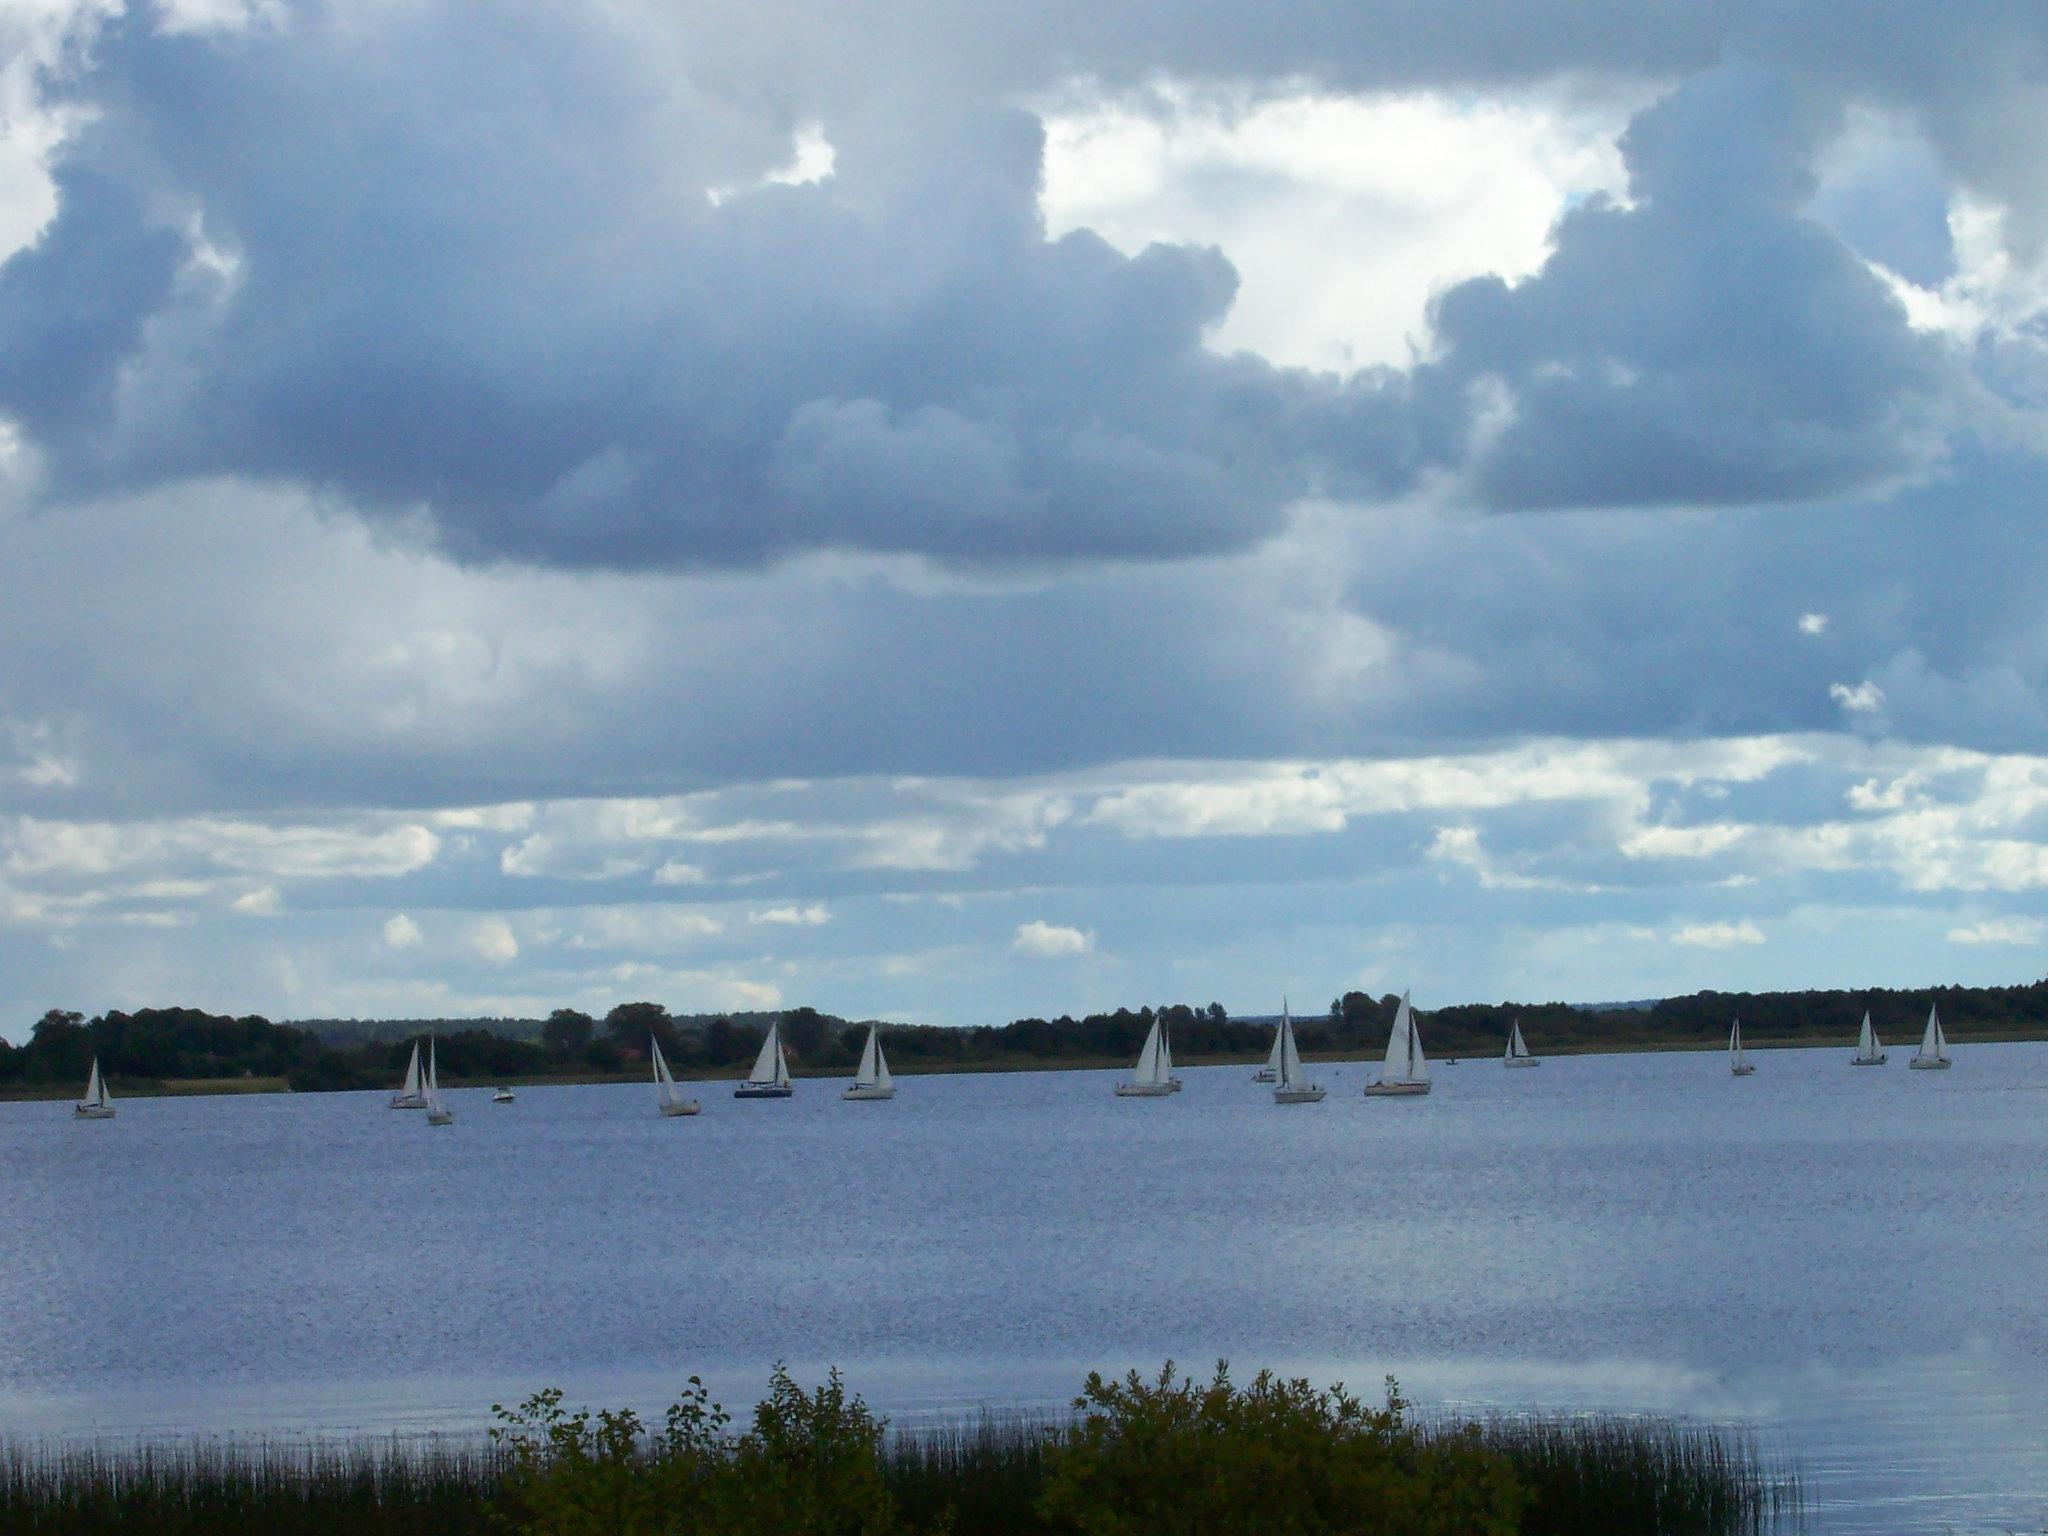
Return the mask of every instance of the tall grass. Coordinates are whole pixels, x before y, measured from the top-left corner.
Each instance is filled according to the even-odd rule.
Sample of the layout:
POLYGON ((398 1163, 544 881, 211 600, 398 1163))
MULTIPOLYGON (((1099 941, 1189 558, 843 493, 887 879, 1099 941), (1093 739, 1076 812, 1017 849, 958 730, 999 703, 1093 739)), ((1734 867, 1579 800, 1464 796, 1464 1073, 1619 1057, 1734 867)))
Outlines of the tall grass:
MULTIPOLYGON (((192 1536, 471 1536, 537 1527, 507 1516, 510 1460, 504 1448, 476 1438, 321 1442, 207 1440, 121 1446, 0 1444, 0 1536, 93 1536, 114 1532, 192 1536)), ((1800 1529, 1798 1482, 1744 1434, 1620 1415, 1564 1418, 1497 1418, 1479 1426, 1479 1445, 1508 1462, 1526 1497, 1518 1529, 1527 1536, 1757 1536, 1800 1529)), ((1076 1434, 1074 1418, 986 1413, 971 1421, 887 1432, 877 1455, 899 1532, 963 1536, 1052 1536, 1072 1529, 1049 1520, 1040 1505, 1059 1458, 1076 1434)), ((1425 1439, 1468 1435, 1469 1425, 1449 1419, 1418 1428, 1425 1439)))
POLYGON ((1506 1458, 1531 1498, 1520 1525, 1524 1536, 1635 1536, 1646 1531, 1666 1536, 1757 1536, 1800 1528, 1801 1494, 1795 1473, 1766 1459, 1751 1437, 1729 1431, 1633 1417, 1596 1416, 1564 1418, 1496 1418, 1483 1427, 1482 1443, 1506 1458))
POLYGON ((504 1456, 481 1440, 303 1442, 190 1441, 125 1446, 0 1444, 0 1531, 9 1536, 77 1536, 114 1531, 166 1536, 273 1533, 277 1536, 429 1536, 467 1536, 492 1529, 489 1512, 503 1478, 504 1456))

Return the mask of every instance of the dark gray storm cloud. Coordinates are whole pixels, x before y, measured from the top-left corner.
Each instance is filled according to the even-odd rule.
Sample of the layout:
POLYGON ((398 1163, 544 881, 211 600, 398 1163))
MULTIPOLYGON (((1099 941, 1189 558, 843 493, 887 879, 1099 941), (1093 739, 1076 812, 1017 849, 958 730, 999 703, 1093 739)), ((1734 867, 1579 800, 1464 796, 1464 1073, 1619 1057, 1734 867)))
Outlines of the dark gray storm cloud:
MULTIPOLYGON (((2011 43, 2005 23, 1973 14, 1935 39, 1912 13, 1820 20, 1825 38, 1745 10, 1648 16, 1637 7, 1508 7, 1451 23, 1430 7, 1309 8, 1280 26, 1224 5, 1163 17, 1006 16, 910 5, 865 19, 712 14, 678 25, 616 7, 491 5, 303 8, 235 34, 167 35, 135 15, 106 30, 85 66, 50 87, 91 114, 59 154, 59 213, 39 243, 0 268, 0 404, 37 450, 52 502, 217 474, 332 489, 368 512, 425 513, 458 558, 621 569, 754 563, 819 547, 912 552, 967 564, 1179 557, 1256 544, 1304 494, 1373 501, 1448 468, 1496 507, 1800 500, 1865 491, 1922 470, 1938 455, 1952 380, 1872 274, 1806 208, 1815 149, 1849 91, 1908 100, 1966 174, 2011 180, 1975 124, 2010 109, 1959 101, 1953 63, 2011 43), (1532 282, 1465 284, 1438 307, 1439 355, 1427 368, 1335 378, 1212 353, 1202 338, 1231 305, 1237 277, 1221 252, 1171 244, 1126 257, 1086 231, 1049 241, 1037 208, 1042 139, 1035 119, 998 103, 1082 69, 1116 80, 1159 68, 1253 75, 1299 69, 1346 84, 1431 85, 1607 73, 1698 77, 1636 120, 1626 142, 1634 206, 1587 205, 1561 223, 1556 256, 1532 282), (764 181, 811 116, 838 150, 834 175, 811 185, 764 181), (1720 67, 1744 47, 1764 62, 1720 67)), ((2006 62, 2000 100, 2026 98, 2031 75, 2006 62)))
POLYGON ((1855 253, 1802 211, 1815 190, 1808 162, 1817 132, 1809 108, 1768 72, 1736 65, 1701 75, 1635 118, 1622 140, 1634 207, 1597 199, 1567 214, 1556 231, 1556 252, 1535 278, 1513 286, 1492 277, 1467 282, 1441 297, 1434 314, 1447 372, 1464 384, 1489 379, 1504 387, 1511 418, 1480 452, 1476 479, 1483 500, 1500 508, 1789 501, 1851 494, 1919 470, 1939 451, 1959 380, 1944 345, 1910 329, 1903 306, 1855 253))

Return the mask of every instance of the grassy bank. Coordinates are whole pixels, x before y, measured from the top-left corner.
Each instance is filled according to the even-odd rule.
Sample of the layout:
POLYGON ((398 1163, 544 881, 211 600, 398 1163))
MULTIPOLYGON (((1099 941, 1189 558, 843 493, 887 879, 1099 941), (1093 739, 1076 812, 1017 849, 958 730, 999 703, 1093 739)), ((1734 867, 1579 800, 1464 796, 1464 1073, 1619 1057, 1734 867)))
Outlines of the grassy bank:
POLYGON ((1169 1369, 1150 1379, 1089 1380, 1071 1418, 989 1417, 973 1424, 896 1434, 833 1379, 807 1392, 778 1370, 743 1432, 695 1384, 652 1432, 629 1412, 569 1413, 551 1391, 504 1411, 490 1441, 286 1444, 200 1442, 120 1448, 0 1447, 0 1532, 47 1536, 146 1531, 171 1536, 397 1536, 521 1532, 536 1536, 862 1532, 864 1536, 1005 1536, 1380 1533, 1384 1536, 1738 1536, 1798 1528, 1797 1488, 1739 1435, 1624 1418, 1419 1423, 1391 1387, 1382 1405, 1264 1375, 1247 1382, 1175 1378, 1169 1369))

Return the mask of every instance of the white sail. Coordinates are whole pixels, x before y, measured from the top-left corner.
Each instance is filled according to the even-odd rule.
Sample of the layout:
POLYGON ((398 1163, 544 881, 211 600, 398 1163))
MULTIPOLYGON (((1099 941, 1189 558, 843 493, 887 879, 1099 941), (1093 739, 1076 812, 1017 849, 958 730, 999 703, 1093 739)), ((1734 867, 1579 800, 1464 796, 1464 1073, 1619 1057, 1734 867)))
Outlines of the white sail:
POLYGON ((893 1090, 893 1079, 882 1047, 877 1036, 874 1040, 875 1062, 875 1074, 874 1083, 877 1088, 893 1090))
POLYGON ((1729 1047, 1731 1069, 1737 1072, 1743 1072, 1748 1066, 1745 1052, 1742 1044, 1739 1017, 1732 1022, 1729 1047))
POLYGON ((790 1076, 782 1050, 778 1021, 771 1023, 759 1053, 746 1081, 750 1084, 785 1086, 790 1083, 790 1076))
POLYGON ((1158 1072, 1161 1080, 1171 1079, 1173 1072, 1173 1066, 1170 1043, 1170 1030, 1164 1025, 1163 1020, 1157 1025, 1159 1036, 1159 1059, 1158 1072))
POLYGON ((1285 999, 1283 999, 1283 1011, 1281 1027, 1276 1031, 1270 1051, 1264 1066, 1264 1073, 1277 1079, 1280 1070, 1283 1041, 1290 1029, 1290 1017, 1285 999))
POLYGON ((1929 1017, 1917 1055, 1919 1060, 1945 1060, 1945 1036, 1935 1007, 1931 1007, 1929 1017))
POLYGON ((1863 1016, 1859 1036, 1857 1055, 1864 1060, 1873 1060, 1879 1055, 1879 1047, 1868 1011, 1863 1016))
POLYGON ((1518 1018, 1513 1024, 1507 1054, 1510 1059, 1518 1059, 1527 1058, 1530 1054, 1521 1033, 1518 1018))
POLYGON ((1425 1082, 1429 1079, 1429 1068, 1408 994, 1404 992, 1390 1033, 1380 1081, 1388 1083, 1425 1082))
POLYGON ((1283 1089, 1297 1089, 1307 1086, 1307 1080, 1299 1054, 1290 1019, 1284 1009, 1279 1041, 1278 1086, 1283 1089))
POLYGON ((430 1039, 428 1063, 425 1082, 425 1093, 430 1100, 438 1100, 439 1091, 436 1048, 434 1042, 430 1039))
POLYGON ((413 1043, 410 1059, 401 1093, 407 1097, 417 1096, 422 1091, 422 1080, 420 1054, 417 1039, 413 1043))
POLYGON ((650 1050, 654 1079, 658 1089, 659 1100, 663 1105, 673 1102, 676 1097, 673 1079, 656 1037, 650 1032, 650 1050))
POLYGON ((877 1026, 871 1025, 856 1073, 855 1084, 862 1086, 873 1086, 881 1080, 880 1051, 877 1026))
POLYGON ((1169 1074, 1162 1067, 1162 1023, 1156 1016, 1140 1052, 1132 1080, 1135 1084, 1143 1086, 1162 1083, 1169 1074))
POLYGON ((85 1091, 84 1102, 95 1105, 103 1105, 106 1100, 106 1092, 97 1057, 92 1062, 88 1083, 85 1091))

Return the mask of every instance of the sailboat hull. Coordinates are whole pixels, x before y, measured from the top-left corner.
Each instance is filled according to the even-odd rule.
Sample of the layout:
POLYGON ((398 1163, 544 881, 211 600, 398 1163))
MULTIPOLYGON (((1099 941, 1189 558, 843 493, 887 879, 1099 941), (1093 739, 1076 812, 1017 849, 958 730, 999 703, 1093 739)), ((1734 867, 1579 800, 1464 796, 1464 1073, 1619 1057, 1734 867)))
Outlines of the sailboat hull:
POLYGON ((661 1103, 658 1110, 663 1117, 672 1117, 691 1116, 700 1113, 700 1103, 695 1100, 679 1100, 661 1103))
POLYGON ((1503 1064, 1510 1068, 1527 1068, 1540 1066, 1542 1063, 1540 1058, 1530 1057, 1512 1057, 1504 1059, 1503 1064))
POLYGON ((1312 1103, 1322 1102, 1326 1096, 1326 1090, 1319 1086, 1313 1086, 1290 1088, 1276 1088, 1274 1095, 1274 1103, 1282 1105, 1312 1103))
POLYGON ((841 1096, 844 1101, 882 1101, 892 1099, 896 1093, 893 1084, 888 1086, 855 1084, 844 1090, 841 1096))
POLYGON ((451 1110, 442 1109, 440 1110, 430 1110, 427 1122, 430 1126, 443 1126, 452 1124, 455 1118, 451 1110))
POLYGON ((1146 1083, 1125 1082, 1116 1084, 1114 1092, 1116 1097, 1166 1097, 1180 1090, 1178 1084, 1168 1083, 1146 1083))
POLYGON ((1731 1076, 1743 1077, 1754 1075, 1757 1069, 1754 1065, 1743 1064, 1731 1067, 1731 1076))
POLYGON ((1277 1073, 1272 1068, 1264 1068, 1255 1073, 1252 1080, 1256 1083, 1274 1083, 1277 1079, 1277 1073))
POLYGON ((1889 1053, 1881 1053, 1874 1057, 1854 1057, 1851 1062, 1851 1066, 1881 1066, 1887 1063, 1889 1053))
POLYGON ((1948 1058, 1915 1058, 1909 1062, 1909 1067, 1914 1070, 1945 1070, 1951 1067, 1952 1063, 1948 1058))
POLYGON ((498 1104, 512 1103, 516 1101, 516 1095, 510 1090, 501 1089, 493 1094, 491 1102, 498 1104))
POLYGON ((785 1099, 793 1096, 793 1087, 788 1085, 743 1083, 734 1090, 734 1098, 739 1099, 785 1099))
POLYGON ((1416 1097, 1428 1095, 1432 1086, 1431 1082, 1391 1082, 1381 1081, 1368 1085, 1363 1091, 1365 1097, 1416 1097))
POLYGON ((392 1109, 424 1109, 428 1107, 424 1096, 419 1094, 401 1094, 392 1095, 388 1107, 392 1109))
POLYGON ((111 1106, 92 1104, 79 1104, 74 1107, 74 1118, 79 1119, 97 1120, 112 1119, 116 1114, 116 1109, 111 1106))

